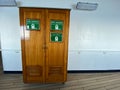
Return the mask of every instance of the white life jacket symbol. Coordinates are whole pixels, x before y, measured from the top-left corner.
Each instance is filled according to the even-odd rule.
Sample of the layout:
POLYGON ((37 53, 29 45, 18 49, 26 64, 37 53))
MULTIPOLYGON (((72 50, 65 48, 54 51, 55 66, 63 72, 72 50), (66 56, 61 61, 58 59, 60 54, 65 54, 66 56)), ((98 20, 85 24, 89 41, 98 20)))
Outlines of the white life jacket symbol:
POLYGON ((58 24, 56 24, 55 27, 56 30, 60 29, 59 28, 58 24))
POLYGON ((27 29, 29 29, 29 25, 27 25, 27 29))
POLYGON ((55 41, 58 41, 58 36, 55 36, 55 41))
POLYGON ((31 28, 34 29, 35 29, 35 25, 33 24, 31 24, 31 28))

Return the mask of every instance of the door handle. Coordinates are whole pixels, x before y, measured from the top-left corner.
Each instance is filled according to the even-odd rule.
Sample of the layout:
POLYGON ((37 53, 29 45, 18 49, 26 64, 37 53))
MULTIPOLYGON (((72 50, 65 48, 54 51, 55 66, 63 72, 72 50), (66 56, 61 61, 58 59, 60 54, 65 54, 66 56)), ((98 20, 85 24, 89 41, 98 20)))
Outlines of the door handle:
POLYGON ((47 49, 49 48, 45 45, 43 45, 43 49, 47 49))

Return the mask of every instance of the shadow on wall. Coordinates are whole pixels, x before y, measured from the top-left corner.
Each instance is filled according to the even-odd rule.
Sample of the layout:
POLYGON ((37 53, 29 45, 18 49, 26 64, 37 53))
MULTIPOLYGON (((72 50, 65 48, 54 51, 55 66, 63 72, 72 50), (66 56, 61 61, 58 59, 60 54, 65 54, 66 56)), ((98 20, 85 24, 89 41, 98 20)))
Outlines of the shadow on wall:
POLYGON ((0 52, 0 75, 3 74, 3 70, 2 59, 1 50, 0 52))
POLYGON ((0 52, 0 67, 2 63, 2 61, 1 50, 0 52))

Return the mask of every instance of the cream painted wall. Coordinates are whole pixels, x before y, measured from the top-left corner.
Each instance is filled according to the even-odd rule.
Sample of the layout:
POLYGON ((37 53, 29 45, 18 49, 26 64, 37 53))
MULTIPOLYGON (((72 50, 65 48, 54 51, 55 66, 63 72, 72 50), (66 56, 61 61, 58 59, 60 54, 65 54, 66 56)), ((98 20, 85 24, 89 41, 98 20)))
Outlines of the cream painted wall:
MULTIPOLYGON (((71 9, 70 22, 69 43, 69 51, 68 70, 107 70, 120 69, 119 61, 120 55, 120 44, 119 40, 120 36, 120 17, 119 19, 120 13, 120 0, 16 0, 18 4, 18 7, 26 7, 55 8, 67 8, 71 9), (98 3, 98 7, 97 10, 93 11, 88 11, 76 10, 75 7, 76 3, 80 1, 98 3)), ((22 70, 21 63, 20 33, 19 20, 19 8, 15 7, 8 7, 10 8, 5 7, 1 7, 0 10, 0 24, 1 30, 0 28, 1 37, 2 45, 1 43, 3 53, 2 53, 5 70, 11 71, 22 70), (5 58, 7 53, 5 50, 14 50, 16 54, 9 54, 9 58, 5 58), (16 59, 15 60, 13 59, 12 63, 9 63, 10 57, 14 57, 14 55, 16 55, 16 59), (16 68, 13 69, 14 65, 16 68), (18 65, 15 64, 17 63, 18 65)))

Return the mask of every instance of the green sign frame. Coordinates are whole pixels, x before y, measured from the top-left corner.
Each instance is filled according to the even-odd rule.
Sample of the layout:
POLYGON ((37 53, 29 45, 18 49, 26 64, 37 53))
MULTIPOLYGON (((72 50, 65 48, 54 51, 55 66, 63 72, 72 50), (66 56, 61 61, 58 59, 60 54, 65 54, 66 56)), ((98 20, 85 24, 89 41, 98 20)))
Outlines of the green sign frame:
POLYGON ((40 20, 34 19, 26 19, 26 29, 29 30, 40 30, 40 20))
POLYGON ((50 30, 63 30, 63 24, 64 24, 62 20, 51 20, 50 23, 50 30))
POLYGON ((62 33, 55 33, 51 32, 50 35, 50 41, 53 42, 62 42, 63 41, 63 37, 62 33))

